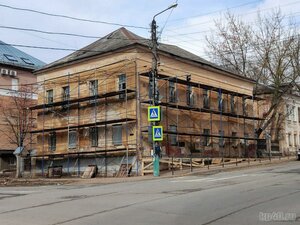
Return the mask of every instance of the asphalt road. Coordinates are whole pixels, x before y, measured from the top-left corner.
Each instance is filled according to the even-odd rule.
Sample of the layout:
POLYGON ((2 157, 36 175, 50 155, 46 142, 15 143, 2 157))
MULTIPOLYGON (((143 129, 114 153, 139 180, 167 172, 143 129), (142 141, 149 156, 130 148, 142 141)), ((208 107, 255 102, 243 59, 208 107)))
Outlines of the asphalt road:
POLYGON ((174 224, 194 225, 211 224, 268 224, 300 224, 300 162, 295 161, 282 164, 230 172, 224 172, 212 175, 190 176, 110 184, 91 184, 31 187, 0 187, 0 225, 52 225, 56 224, 75 225, 94 225, 98 224, 109 225, 154 225, 161 224, 165 225, 174 224))

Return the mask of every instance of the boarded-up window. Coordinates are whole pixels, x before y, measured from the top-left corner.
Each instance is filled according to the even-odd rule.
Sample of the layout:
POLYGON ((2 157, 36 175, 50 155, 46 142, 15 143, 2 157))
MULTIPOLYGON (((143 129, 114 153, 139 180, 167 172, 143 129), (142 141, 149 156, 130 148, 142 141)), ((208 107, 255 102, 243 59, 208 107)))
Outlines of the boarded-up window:
POLYGON ((113 143, 115 145, 121 145, 122 143, 122 125, 116 125, 112 126, 112 133, 113 131, 112 135, 113 143))
POLYGON ((48 142, 49 150, 51 151, 55 151, 56 149, 56 132, 50 132, 48 138, 48 142))
POLYGON ((47 90, 47 104, 49 104, 53 103, 53 90, 51 89, 52 90, 47 90))
POLYGON ((77 142, 77 131, 69 131, 69 148, 76 148, 77 142))
POLYGON ((175 125, 170 125, 169 129, 171 133, 170 136, 170 143, 172 146, 176 146, 177 142, 177 126, 175 125))
POLYGON ((90 127, 89 131, 90 141, 91 146, 94 147, 98 146, 98 127, 90 127))

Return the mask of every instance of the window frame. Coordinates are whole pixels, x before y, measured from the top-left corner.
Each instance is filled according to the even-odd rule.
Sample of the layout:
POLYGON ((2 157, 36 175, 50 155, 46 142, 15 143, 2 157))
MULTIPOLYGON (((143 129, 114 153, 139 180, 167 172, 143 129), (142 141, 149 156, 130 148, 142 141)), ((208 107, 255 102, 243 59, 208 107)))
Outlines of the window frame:
POLYGON ((50 151, 54 151, 56 150, 57 136, 55 131, 51 132, 50 131, 48 138, 48 148, 50 151))
POLYGON ((115 145, 122 145, 123 143, 123 139, 122 134, 123 128, 122 124, 116 124, 118 125, 113 125, 112 128, 112 144, 115 145), (115 131, 113 130, 116 129, 120 129, 120 131, 115 131), (120 132, 120 137, 116 135, 119 132, 120 132), (116 138, 121 138, 117 140, 116 139, 116 138))
POLYGON ((69 149, 73 149, 77 147, 77 135, 78 135, 76 130, 69 130, 68 135, 68 147, 69 149), (74 140, 74 142, 71 141, 74 140), (73 139, 72 137, 73 135, 73 139))
POLYGON ((53 89, 50 89, 46 91, 47 100, 47 104, 52 104, 54 101, 54 93, 53 89), (48 95, 51 93, 52 93, 52 96, 48 95))

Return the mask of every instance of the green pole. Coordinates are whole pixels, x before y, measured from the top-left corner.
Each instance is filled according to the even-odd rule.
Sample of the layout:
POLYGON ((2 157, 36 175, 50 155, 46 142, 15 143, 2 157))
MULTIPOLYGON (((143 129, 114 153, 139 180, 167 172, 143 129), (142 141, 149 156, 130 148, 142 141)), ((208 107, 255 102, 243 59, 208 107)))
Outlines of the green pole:
POLYGON ((159 156, 155 154, 154 154, 153 169, 153 176, 157 177, 160 176, 160 163, 159 156))

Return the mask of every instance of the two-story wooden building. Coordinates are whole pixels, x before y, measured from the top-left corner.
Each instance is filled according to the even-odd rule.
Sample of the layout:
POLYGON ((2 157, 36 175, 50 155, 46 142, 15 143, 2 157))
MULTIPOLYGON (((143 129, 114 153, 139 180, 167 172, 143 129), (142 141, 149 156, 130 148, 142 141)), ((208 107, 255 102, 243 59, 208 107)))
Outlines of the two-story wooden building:
MULTIPOLYGON (((38 172, 45 172, 48 167, 58 165, 63 166, 64 172, 78 174, 88 165, 97 165, 100 173, 107 175, 118 175, 123 164, 130 165, 127 169, 132 167, 132 172, 141 174, 141 160, 151 155, 152 141, 151 125, 147 118, 147 108, 151 105, 153 83, 151 77, 152 54, 149 48, 150 44, 149 40, 136 35, 122 27, 95 42, 55 62, 44 67, 36 72, 38 81, 41 86, 38 97, 38 104, 33 109, 38 111, 38 128, 34 131, 38 136, 38 144, 36 158, 36 167, 38 172)), ((232 157, 241 157, 254 156, 254 129, 257 119, 257 107, 252 95, 254 82, 249 79, 230 72, 174 45, 159 44, 158 52, 159 58, 158 74, 159 78, 156 84, 159 92, 159 104, 161 108, 161 124, 165 130, 161 144, 163 151, 163 156, 232 157)))

